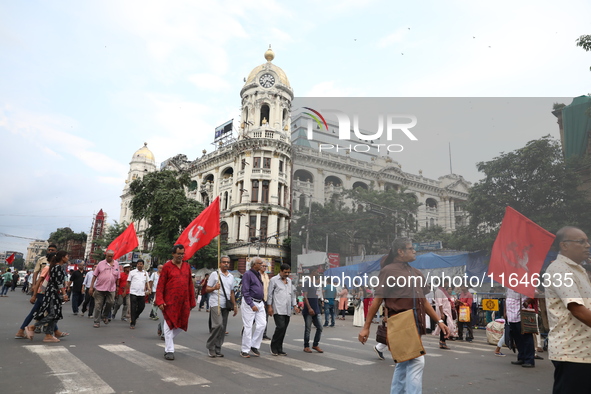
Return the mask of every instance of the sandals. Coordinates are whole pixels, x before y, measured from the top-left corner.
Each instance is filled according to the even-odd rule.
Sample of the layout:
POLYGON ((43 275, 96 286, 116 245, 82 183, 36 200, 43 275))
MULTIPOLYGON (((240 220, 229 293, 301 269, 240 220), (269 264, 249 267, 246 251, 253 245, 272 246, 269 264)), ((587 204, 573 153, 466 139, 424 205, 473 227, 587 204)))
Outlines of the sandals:
POLYGON ((60 340, 54 336, 50 337, 52 338, 45 338, 44 337, 43 342, 50 343, 55 343, 60 342, 60 340))
POLYGON ((66 332, 61 332, 61 334, 55 336, 61 338, 63 337, 66 337, 70 335, 70 333, 66 332))
POLYGON ((100 323, 94 323, 93 326, 95 328, 100 328, 100 323))
POLYGON ((446 344, 444 341, 440 341, 439 344, 439 348, 441 349, 450 350, 450 349, 446 344))

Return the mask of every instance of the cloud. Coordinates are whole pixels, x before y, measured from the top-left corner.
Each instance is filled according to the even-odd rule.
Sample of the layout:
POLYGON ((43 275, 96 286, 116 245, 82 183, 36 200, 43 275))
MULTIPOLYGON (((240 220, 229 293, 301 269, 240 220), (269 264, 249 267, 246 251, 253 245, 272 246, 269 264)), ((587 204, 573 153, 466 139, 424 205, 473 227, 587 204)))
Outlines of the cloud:
POLYGON ((352 89, 345 87, 339 87, 334 85, 339 82, 333 81, 326 81, 317 84, 312 87, 303 97, 341 97, 360 96, 357 94, 352 89))
POLYGON ((383 49, 397 43, 401 43, 408 34, 408 29, 402 28, 398 28, 395 32, 383 37, 377 41, 376 46, 383 49))
POLYGON ((94 143, 71 133, 62 130, 71 129, 77 130, 78 126, 77 121, 69 117, 57 114, 38 113, 21 108, 17 108, 9 104, 5 104, 0 107, 0 127, 15 135, 25 139, 29 145, 28 149, 36 149, 45 153, 47 157, 59 160, 66 160, 69 155, 73 156, 88 167, 101 172, 111 172, 125 175, 127 169, 117 161, 102 153, 93 150, 94 143))
POLYGON ((189 81, 196 85, 198 87, 202 89, 210 90, 214 91, 225 90, 229 89, 231 86, 226 80, 219 76, 214 74, 204 73, 199 74, 193 74, 188 77, 189 81))

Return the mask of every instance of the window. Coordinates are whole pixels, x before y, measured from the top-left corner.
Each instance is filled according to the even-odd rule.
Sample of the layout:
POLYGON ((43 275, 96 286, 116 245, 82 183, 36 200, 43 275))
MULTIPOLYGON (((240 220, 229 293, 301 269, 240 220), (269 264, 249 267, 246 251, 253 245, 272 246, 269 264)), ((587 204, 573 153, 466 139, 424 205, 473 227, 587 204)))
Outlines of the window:
POLYGON ((221 241, 223 241, 227 242, 228 238, 228 225, 226 222, 222 222, 220 225, 220 231, 221 241))
POLYGON ((261 202, 264 203, 268 203, 269 201, 269 181, 263 181, 262 184, 262 189, 261 202))
POLYGON ((256 240, 256 230, 257 216, 255 215, 250 215, 249 218, 249 240, 252 242, 255 238, 256 240))
POLYGON ((288 197, 288 187, 286 184, 283 189, 284 189, 284 206, 287 207, 288 207, 289 202, 288 197))
POLYGON ((241 170, 245 170, 246 165, 247 163, 246 164, 246 159, 243 158, 241 162, 241 170))
POLYGON ((265 125, 269 123, 270 120, 269 119, 270 110, 269 105, 265 104, 263 105, 262 105, 260 113, 260 126, 263 126, 263 122, 265 122, 265 125))
POLYGON ((271 167, 271 158, 263 158, 263 168, 270 169, 271 167))
POLYGON ((236 242, 238 242, 243 241, 240 238, 240 230, 241 220, 241 216, 239 213, 237 216, 237 227, 236 242))
POLYGON ((224 210, 228 209, 228 192, 225 192, 224 195, 223 204, 223 208, 224 210))
POLYGON ((261 216, 260 234, 260 238, 261 242, 267 242, 267 229, 268 217, 266 216, 261 216))
POLYGON ((238 203, 242 203, 242 197, 245 190, 244 189, 244 185, 243 181, 240 181, 238 184, 238 186, 240 194, 240 198, 238 202, 238 203))
POLYGON ((278 193, 277 191, 278 200, 277 204, 281 206, 281 199, 282 195, 281 197, 282 189, 281 191, 282 186, 280 183, 278 186, 278 193))
POLYGON ((281 159, 279 162, 279 172, 283 172, 283 162, 281 159))
POLYGON ((255 157, 253 161, 253 168, 260 168, 261 162, 261 158, 259 157, 255 157))
POLYGON ((280 225, 281 223, 281 219, 278 215, 277 220, 277 229, 276 236, 277 242, 275 243, 279 244, 279 236, 281 236, 281 229, 280 225))
POLYGON ((252 181, 252 191, 251 202, 258 202, 259 186, 259 181, 255 180, 256 181, 252 181))

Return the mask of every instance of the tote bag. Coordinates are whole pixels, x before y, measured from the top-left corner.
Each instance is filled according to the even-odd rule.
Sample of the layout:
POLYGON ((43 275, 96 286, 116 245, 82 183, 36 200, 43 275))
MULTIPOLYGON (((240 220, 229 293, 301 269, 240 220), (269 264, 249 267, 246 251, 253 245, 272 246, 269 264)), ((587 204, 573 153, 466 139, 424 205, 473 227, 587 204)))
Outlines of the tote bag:
POLYGON ((407 361, 422 356, 426 353, 421 340, 416 323, 414 314, 414 310, 408 310, 389 317, 387 323, 388 345, 394 361, 396 363, 407 361))

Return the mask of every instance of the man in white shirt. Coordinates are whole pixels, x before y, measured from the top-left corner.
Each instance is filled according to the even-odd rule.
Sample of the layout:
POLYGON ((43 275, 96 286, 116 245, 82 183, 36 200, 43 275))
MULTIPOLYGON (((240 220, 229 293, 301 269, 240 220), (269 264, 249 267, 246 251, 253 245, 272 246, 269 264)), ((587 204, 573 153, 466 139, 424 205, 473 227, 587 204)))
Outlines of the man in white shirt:
POLYGON ((131 307, 130 316, 130 329, 135 329, 137 319, 143 311, 145 306, 145 295, 150 293, 148 274, 143 270, 144 262, 141 258, 137 263, 136 269, 130 272, 127 281, 127 286, 126 291, 129 290, 130 294, 131 307))
POLYGON ((154 303, 159 278, 162 271, 163 265, 161 264, 157 266, 157 271, 151 274, 149 280, 150 289, 151 291, 150 298, 152 305, 150 316, 151 320, 159 320, 158 313, 158 306, 154 303))
POLYGON ((273 316, 276 328, 271 341, 271 353, 275 356, 279 355, 284 356, 288 355, 283 350, 283 343, 287 329, 289 324, 292 311, 292 307, 298 312, 297 302, 294 289, 290 277, 291 269, 288 264, 282 264, 280 268, 280 273, 269 280, 267 297, 268 315, 273 316))
POLYGON ((233 290, 234 280, 234 276, 229 272, 230 258, 227 256, 222 256, 220 260, 220 269, 211 273, 208 280, 206 291, 210 293, 209 301, 210 309, 209 309, 211 325, 210 335, 207 341, 208 357, 223 357, 221 350, 224 341, 229 311, 233 310, 233 316, 237 315, 237 307, 233 290), (231 302, 232 307, 228 308, 228 302, 231 302))
POLYGON ((83 284, 84 301, 82 305, 82 308, 80 316, 83 317, 85 312, 88 310, 88 318, 92 318, 94 310, 94 298, 89 293, 89 289, 92 282, 93 275, 93 271, 86 271, 84 279, 83 284))

